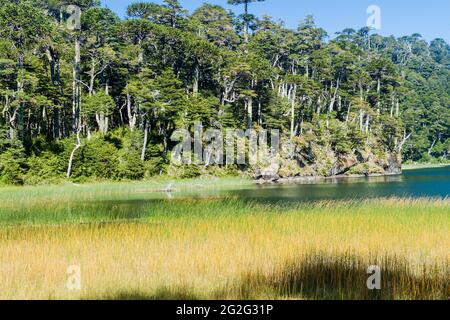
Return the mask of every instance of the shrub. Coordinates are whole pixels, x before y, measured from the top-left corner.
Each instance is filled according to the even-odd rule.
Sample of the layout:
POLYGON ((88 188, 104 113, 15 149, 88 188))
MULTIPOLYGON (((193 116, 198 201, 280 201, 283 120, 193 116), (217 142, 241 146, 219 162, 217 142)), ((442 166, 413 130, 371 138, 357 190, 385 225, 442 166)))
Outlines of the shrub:
POLYGON ((119 152, 119 159, 118 174, 121 179, 125 179, 136 180, 144 178, 144 163, 141 159, 142 138, 142 134, 139 132, 126 130, 121 136, 119 136, 121 148, 119 152))
POLYGON ((0 183, 4 184, 8 184, 21 185, 24 183, 23 179, 23 175, 25 171, 25 160, 21 151, 16 149, 9 149, 0 154, 0 183))
POLYGON ((25 176, 25 184, 36 184, 44 182, 54 182, 60 179, 64 178, 64 175, 67 169, 67 160, 62 157, 57 155, 50 152, 44 152, 39 156, 33 156, 27 159, 27 164, 28 170, 25 176))
POLYGON ((128 152, 126 148, 119 151, 119 159, 118 174, 121 179, 125 179, 136 180, 142 179, 144 176, 144 164, 140 157, 139 153, 133 152, 128 152))
POLYGON ((167 172, 170 177, 182 179, 188 179, 195 178, 201 175, 201 172, 199 166, 195 165, 180 165, 178 166, 174 165, 170 165, 167 172))
MULTIPOLYGON (((110 179, 114 179, 118 177, 119 158, 118 149, 111 143, 99 136, 95 136, 89 141, 84 141, 83 145, 75 154, 73 163, 72 178, 77 179, 81 179, 89 177, 110 179)), ((67 160, 74 145, 70 145, 70 147, 66 148, 67 160)))
POLYGON ((166 160, 162 157, 153 157, 149 159, 151 160, 146 161, 144 165, 144 172, 145 178, 151 178, 151 177, 167 173, 167 167, 166 160))

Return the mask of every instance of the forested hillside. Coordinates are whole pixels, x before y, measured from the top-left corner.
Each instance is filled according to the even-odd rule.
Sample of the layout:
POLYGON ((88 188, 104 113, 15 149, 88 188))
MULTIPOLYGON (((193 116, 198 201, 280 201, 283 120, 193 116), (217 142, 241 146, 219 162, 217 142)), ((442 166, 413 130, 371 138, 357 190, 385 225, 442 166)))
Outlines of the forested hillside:
POLYGON ((126 19, 121 19, 109 9, 101 8, 96 0, 0 0, 0 183, 27 184, 57 181, 68 176, 76 181, 87 178, 136 179, 164 174, 188 177, 204 173, 227 174, 254 169, 245 167, 179 168, 170 164, 171 136, 174 130, 180 128, 191 130, 195 122, 201 121, 206 128, 256 128, 279 129, 295 146, 294 154, 284 156, 277 170, 280 176, 389 173, 395 173, 402 154, 403 160, 446 160, 450 155, 450 46, 441 38, 428 43, 417 34, 400 38, 378 36, 365 27, 360 30, 347 29, 334 36, 314 24, 312 16, 303 19, 296 30, 287 29, 283 24, 268 17, 256 17, 251 14, 251 1, 231 0, 233 4, 246 6, 248 13, 238 16, 216 5, 204 4, 189 15, 176 0, 165 0, 163 4, 137 3, 129 6, 126 19), (81 7, 81 30, 70 30, 67 25, 69 3, 81 7))

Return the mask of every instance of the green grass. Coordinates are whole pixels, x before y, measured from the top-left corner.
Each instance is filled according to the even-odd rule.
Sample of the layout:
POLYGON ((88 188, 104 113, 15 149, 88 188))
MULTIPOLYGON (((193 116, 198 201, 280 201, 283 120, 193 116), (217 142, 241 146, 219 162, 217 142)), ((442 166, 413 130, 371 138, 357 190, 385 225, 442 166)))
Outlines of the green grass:
POLYGON ((41 199, 50 197, 54 198, 61 197, 76 197, 80 195, 84 197, 90 196, 98 198, 105 195, 129 195, 135 193, 155 193, 163 191, 171 185, 172 191, 209 190, 213 189, 218 190, 226 188, 231 188, 246 187, 254 185, 254 182, 250 179, 238 177, 221 178, 211 177, 206 177, 182 180, 171 179, 167 177, 159 177, 148 181, 128 182, 106 182, 98 183, 76 184, 71 183, 59 185, 25 186, 0 186, 0 200, 7 200, 13 197, 23 197, 27 200, 35 198, 41 199))
POLYGON ((214 197, 221 195, 222 190, 248 188, 253 186, 253 182, 249 179, 239 178, 204 178, 178 181, 162 178, 144 182, 116 183, 103 183, 79 185, 73 184, 50 186, 0 187, 0 225, 29 224, 50 224, 91 222, 122 219, 134 219, 151 215, 152 211, 148 209, 149 201, 173 198, 185 198, 198 197, 199 194, 214 197), (164 192, 169 188, 171 192, 164 192))
POLYGON ((220 189, 251 187, 251 181, 233 180, 192 180, 173 184, 175 199, 164 199, 167 195, 158 192, 167 181, 142 183, 0 189, 0 298, 9 299, 324 299, 445 299, 449 298, 450 259, 448 248, 450 241, 450 200, 426 199, 379 199, 360 201, 325 201, 297 204, 267 204, 221 197, 220 189), (83 279, 81 291, 68 291, 65 287, 67 265, 81 266, 83 279), (366 286, 367 267, 375 264, 382 268, 382 291, 369 291, 366 286), (203 198, 192 198, 191 188, 204 190, 203 198))

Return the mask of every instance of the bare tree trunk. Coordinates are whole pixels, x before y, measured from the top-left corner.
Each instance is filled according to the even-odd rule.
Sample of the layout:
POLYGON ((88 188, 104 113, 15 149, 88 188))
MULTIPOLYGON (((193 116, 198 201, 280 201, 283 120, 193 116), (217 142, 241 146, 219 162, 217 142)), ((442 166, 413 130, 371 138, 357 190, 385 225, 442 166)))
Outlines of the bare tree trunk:
POLYGON ((348 126, 349 119, 351 111, 352 106, 351 103, 350 103, 348 107, 346 118, 346 126, 348 126))
POLYGON ((81 122, 80 124, 81 102, 81 93, 80 74, 81 52, 80 42, 78 34, 75 38, 75 58, 73 70, 73 130, 75 133, 79 133, 81 122))
POLYGON ((128 92, 126 96, 127 113, 129 124, 130 130, 132 131, 134 130, 136 125, 137 117, 135 113, 133 113, 132 107, 132 103, 131 96, 128 92))
POLYGON ((13 140, 17 138, 17 129, 15 124, 17 116, 18 111, 19 110, 15 109, 12 116, 11 116, 9 120, 10 132, 10 139, 13 140))
POLYGON ((194 74, 193 92, 194 95, 197 95, 199 91, 199 83, 200 73, 200 69, 198 65, 199 64, 196 64, 194 74))
POLYGON ((74 148, 71 153, 68 164, 67 175, 68 180, 71 176, 72 172, 73 161, 75 153, 78 149, 82 146, 80 136, 80 128, 77 133, 77 143, 76 143, 74 148))
POLYGON ((96 69, 95 66, 95 60, 92 56, 91 61, 91 69, 89 72, 89 96, 92 96, 93 92, 94 94, 95 77, 96 77, 95 74, 96 69))
POLYGON ((248 12, 248 2, 245 2, 245 10, 244 33, 244 42, 247 43, 249 42, 249 29, 248 12))
POLYGON ((395 94, 396 93, 392 94, 391 98, 391 102, 390 117, 393 118, 394 116, 395 99, 395 94))
POLYGON ((365 130, 367 134, 369 133, 370 119, 370 115, 367 115, 366 118, 365 130))
POLYGON ((262 109, 261 100, 258 100, 258 124, 261 125, 262 125, 262 109))
POLYGON ((409 140, 412 135, 412 131, 411 133, 407 135, 405 131, 404 136, 404 137, 402 141, 398 146, 398 150, 400 153, 403 149, 405 143, 409 140))
POLYGON ((145 157, 147 148, 148 140, 148 120, 144 120, 144 140, 141 155, 141 160, 144 161, 145 161, 145 157))
POLYGON ((431 155, 432 151, 438 140, 436 139, 435 139, 432 144, 428 151, 428 155, 431 155))
POLYGON ((10 109, 11 105, 10 107, 9 97, 7 93, 5 96, 5 105, 3 109, 2 114, 6 121, 8 122, 9 126, 9 133, 8 135, 10 140, 14 140, 16 137, 16 132, 15 121, 17 114, 17 108, 15 108, 11 116, 10 109))
POLYGON ((328 113, 329 113, 333 112, 334 108, 334 105, 336 101, 337 95, 339 88, 340 84, 340 80, 338 78, 337 83, 336 88, 335 88, 333 96, 330 102, 329 108, 328 109, 328 113))
POLYGON ((380 113, 381 105, 381 80, 382 79, 378 78, 377 83, 377 113, 380 113))
POLYGON ((81 93, 80 74, 81 52, 81 46, 80 41, 78 33, 75 37, 75 57, 73 69, 73 124, 73 128, 76 133, 77 142, 74 148, 71 153, 69 160, 67 172, 67 178, 71 178, 74 155, 76 151, 82 146, 80 137, 82 124, 81 123, 81 93))
POLYGON ((297 89, 297 85, 295 84, 292 91, 291 96, 291 138, 293 138, 295 134, 295 109, 296 101, 297 89))
MULTIPOLYGON (((19 139, 23 140, 25 137, 24 115, 24 106, 22 101, 19 101, 19 104, 14 117, 16 131, 19 139)), ((23 69, 24 60, 24 56, 22 50, 23 49, 19 49, 18 58, 18 69, 21 70, 23 69)), ((19 93, 23 93, 24 91, 24 85, 23 81, 17 80, 17 92, 19 93)))
POLYGON ((364 117, 364 113, 361 109, 360 111, 360 117, 359 115, 360 119, 360 131, 363 131, 363 125, 364 117))
POLYGON ((248 97, 246 101, 247 107, 248 126, 248 129, 252 129, 253 125, 253 99, 252 97, 248 97))
POLYGON ((104 135, 108 132, 109 122, 108 116, 101 114, 96 113, 95 118, 96 116, 96 121, 99 128, 100 133, 101 133, 104 135))

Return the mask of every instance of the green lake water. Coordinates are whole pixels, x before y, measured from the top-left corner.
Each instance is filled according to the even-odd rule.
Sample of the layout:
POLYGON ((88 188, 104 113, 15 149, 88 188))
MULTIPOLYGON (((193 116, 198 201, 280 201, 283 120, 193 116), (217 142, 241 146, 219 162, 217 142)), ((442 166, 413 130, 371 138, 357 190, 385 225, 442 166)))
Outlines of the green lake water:
POLYGON ((339 178, 320 181, 304 184, 251 186, 228 190, 214 190, 206 188, 195 188, 188 192, 154 193, 142 193, 120 199, 99 201, 85 205, 97 207, 107 212, 117 212, 119 217, 125 218, 138 217, 147 211, 155 201, 167 200, 170 204, 171 200, 181 199, 224 198, 230 197, 246 201, 276 204, 319 201, 324 200, 348 200, 392 197, 419 198, 423 197, 442 198, 450 198, 450 167, 404 171, 402 175, 394 176, 358 178, 339 178))
POLYGON ((265 186, 231 192, 232 194, 244 199, 259 200, 271 202, 278 202, 291 201, 298 202, 324 200, 337 200, 360 199, 388 197, 404 197, 413 198, 428 197, 445 198, 450 197, 450 167, 442 167, 429 169, 411 170, 404 171, 402 175, 394 176, 355 178, 339 178, 326 180, 309 184, 283 185, 265 186))
MULTIPOLYGON (((450 198, 450 167, 405 171, 402 175, 394 176, 358 178, 344 178, 324 180, 306 184, 278 185, 266 185, 262 186, 248 185, 234 188, 216 189, 204 183, 195 184, 195 180, 188 191, 177 191, 175 186, 175 192, 156 192, 146 189, 145 183, 115 192, 96 195, 88 193, 69 200, 49 203, 49 206, 39 206, 30 208, 26 203, 22 206, 19 202, 13 210, 7 207, 0 211, 0 224, 35 223, 59 223, 91 221, 126 220, 145 218, 156 213, 179 214, 184 214, 186 204, 177 200, 194 199, 237 199, 247 202, 269 204, 293 204, 326 200, 351 200, 392 197, 419 198, 423 197, 440 198, 450 198)), ((219 210, 221 203, 212 203, 210 208, 204 205, 198 210, 219 210)), ((84 191, 81 186, 80 192, 84 191)))

